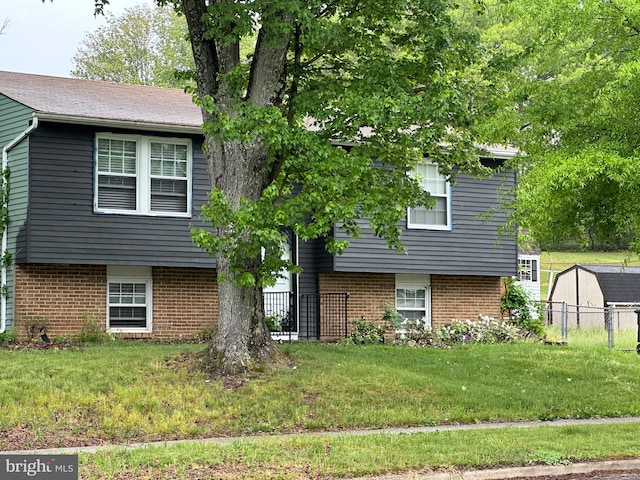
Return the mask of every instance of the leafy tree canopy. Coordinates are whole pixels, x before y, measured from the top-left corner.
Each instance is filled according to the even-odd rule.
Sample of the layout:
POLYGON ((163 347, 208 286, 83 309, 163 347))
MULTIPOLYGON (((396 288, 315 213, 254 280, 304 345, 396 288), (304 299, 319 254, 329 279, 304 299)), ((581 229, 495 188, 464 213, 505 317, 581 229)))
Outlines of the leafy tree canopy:
POLYGON ((75 67, 71 73, 74 77, 86 79, 157 86, 183 86, 184 80, 180 73, 192 72, 195 68, 184 17, 177 16, 172 8, 154 8, 144 4, 125 9, 123 14, 117 17, 107 10, 105 14, 107 21, 106 25, 85 36, 73 59, 75 67))
POLYGON ((513 141, 526 153, 516 207, 518 222, 544 247, 553 246, 567 240, 576 239, 585 246, 622 246, 629 236, 637 236, 640 209, 631 208, 629 195, 633 195, 640 145, 637 123, 637 106, 640 99, 640 5, 634 0, 514 0, 493 4, 489 17, 493 22, 484 35, 485 40, 492 38, 494 78, 502 87, 508 100, 502 110, 486 125, 495 135, 513 141))

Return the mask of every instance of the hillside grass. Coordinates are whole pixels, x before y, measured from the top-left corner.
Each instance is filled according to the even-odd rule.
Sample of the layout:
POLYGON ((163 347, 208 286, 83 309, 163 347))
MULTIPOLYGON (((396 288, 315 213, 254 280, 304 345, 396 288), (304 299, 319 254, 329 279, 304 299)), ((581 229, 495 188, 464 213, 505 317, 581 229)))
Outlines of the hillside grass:
POLYGON ((551 271, 555 275, 576 264, 594 264, 618 266, 626 265, 635 266, 640 266, 640 257, 636 254, 624 251, 620 252, 592 252, 565 251, 561 252, 543 252, 540 257, 541 283, 541 300, 547 300, 550 287, 549 279, 551 271))

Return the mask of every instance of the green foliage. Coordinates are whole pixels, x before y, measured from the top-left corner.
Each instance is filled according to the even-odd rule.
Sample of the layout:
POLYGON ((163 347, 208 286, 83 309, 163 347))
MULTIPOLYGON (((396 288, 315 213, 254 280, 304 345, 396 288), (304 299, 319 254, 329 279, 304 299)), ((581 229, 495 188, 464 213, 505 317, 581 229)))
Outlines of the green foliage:
MULTIPOLYGON (((215 43, 234 48, 254 28, 261 30, 252 60, 234 57, 229 59, 230 69, 213 75, 220 83, 199 86, 198 102, 210 118, 202 129, 210 140, 208 154, 219 155, 227 146, 243 144, 247 151, 264 151, 264 157, 249 175, 267 174, 268 182, 250 195, 234 201, 222 187, 214 189, 202 215, 214 228, 192 230, 195 243, 213 255, 218 254, 230 259, 231 268, 226 278, 243 285, 270 285, 280 270, 294 266, 279 259, 283 227, 304 241, 325 237, 328 252, 340 255, 368 222, 374 234, 384 239, 392 249, 402 250, 399 223, 405 216, 407 207, 433 204, 432 199, 408 173, 426 156, 440 165, 441 172, 448 176, 458 169, 475 174, 487 174, 487 170, 479 164, 474 143, 483 114, 492 104, 476 101, 479 95, 493 90, 481 81, 484 59, 475 34, 469 34, 455 17, 455 9, 447 1, 389 1, 361 4, 356 9, 350 2, 291 2, 277 5, 277 15, 271 2, 257 2, 212 6, 204 17, 207 36, 215 43), (288 62, 283 70, 258 71, 261 35, 269 36, 273 48, 287 40, 288 62), (284 81, 283 87, 266 106, 252 101, 252 79, 270 86, 271 74, 284 81), (267 253, 258 272, 247 267, 246 258, 260 258, 262 248, 267 253), (346 144, 348 148, 336 148, 335 144, 346 144)), ((171 2, 184 9, 186 2, 171 2)))
POLYGON ((471 343, 487 344, 500 343, 513 343, 524 340, 523 330, 516 326, 510 322, 497 320, 490 317, 480 316, 478 320, 474 321, 469 320, 463 321, 454 320, 451 324, 440 328, 435 331, 435 336, 443 345, 449 345, 471 343))
POLYGON ((117 17, 105 9, 106 25, 98 28, 95 32, 86 34, 73 58, 74 68, 71 73, 74 77, 94 80, 160 86, 184 87, 184 72, 192 72, 195 68, 190 44, 187 38, 187 27, 184 17, 180 17, 170 8, 157 8, 146 5, 137 5, 125 9, 123 14, 117 17))
POLYGON ((501 297, 501 308, 503 315, 507 313, 510 323, 539 338, 544 338, 544 325, 542 320, 539 315, 533 315, 538 310, 532 303, 527 293, 523 287, 516 282, 515 278, 511 277, 506 277, 502 279, 504 288, 501 297))
POLYGON ((350 338, 353 343, 357 345, 377 344, 384 343, 384 337, 385 327, 375 322, 368 321, 363 318, 359 320, 353 320, 352 323, 353 326, 350 334, 350 338))
POLYGON ((11 328, 6 330, 5 331, 5 332, 0 333, 0 345, 4 345, 9 344, 15 342, 17 336, 16 333, 15 329, 11 328))
POLYGON ((626 247, 630 240, 634 250, 639 248, 640 212, 636 207, 640 193, 637 185, 640 144, 635 118, 640 97, 640 20, 636 0, 601 1, 597 0, 514 0, 505 2, 487 1, 487 14, 473 26, 480 30, 489 56, 490 73, 497 90, 503 94, 504 106, 484 126, 497 142, 511 142, 526 152, 526 157, 513 163, 522 170, 515 205, 515 221, 544 249, 554 248, 568 240, 576 240, 582 248, 618 249, 626 247))
POLYGON ((112 340, 115 338, 106 332, 106 322, 104 318, 101 314, 96 314, 85 310, 82 315, 84 320, 83 325, 79 333, 73 338, 80 343, 101 343, 107 340, 112 340))

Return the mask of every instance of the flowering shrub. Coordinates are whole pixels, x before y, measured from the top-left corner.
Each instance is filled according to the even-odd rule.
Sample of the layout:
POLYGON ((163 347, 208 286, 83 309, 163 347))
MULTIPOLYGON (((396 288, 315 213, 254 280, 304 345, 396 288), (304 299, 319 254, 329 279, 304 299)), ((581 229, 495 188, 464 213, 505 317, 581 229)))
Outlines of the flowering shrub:
POLYGON ((435 335, 440 342, 445 345, 450 345, 458 343, 513 343, 519 340, 526 338, 526 332, 522 329, 507 321, 497 320, 491 317, 480 315, 477 321, 472 321, 468 320, 464 321, 455 320, 449 325, 440 328, 435 331, 435 335))

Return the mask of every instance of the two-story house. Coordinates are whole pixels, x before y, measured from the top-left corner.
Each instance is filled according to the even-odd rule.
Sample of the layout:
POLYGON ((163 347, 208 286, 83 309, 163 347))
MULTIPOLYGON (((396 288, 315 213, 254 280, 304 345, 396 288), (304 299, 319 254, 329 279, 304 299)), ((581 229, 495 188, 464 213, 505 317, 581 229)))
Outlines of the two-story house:
MULTIPOLYGON (((0 143, 3 166, 10 168, 9 223, 3 227, 2 250, 12 253, 12 261, 2 263, 1 328, 14 327, 18 331, 33 318, 46 319, 49 335, 72 334, 80 330, 87 312, 102 321, 107 330, 135 337, 174 338, 192 336, 217 320, 217 286, 214 260, 192 244, 189 227, 204 225, 198 215, 210 189, 206 161, 202 152, 201 113, 182 90, 119 84, 0 71, 0 143)), ((500 212, 489 219, 478 217, 498 204, 498 192, 515 184, 515 174, 507 171, 482 180, 460 174, 453 186, 438 173, 437 166, 426 161, 421 171, 425 188, 437 199, 432 210, 421 208, 409 210, 402 232, 407 251, 399 253, 388 250, 383 242, 369 233, 353 242, 343 255, 333 257, 324 251, 322 240, 303 243, 292 237, 287 254, 303 269, 301 274, 288 276, 264 294, 267 313, 277 318, 291 338, 327 338, 344 335, 349 321, 356 318, 380 319, 384 304, 391 303, 408 318, 421 319, 436 327, 456 319, 474 319, 480 314, 500 316, 500 276, 516 275, 517 249, 513 238, 499 237, 498 228, 506 219, 500 212)), ((498 150, 486 163, 497 164, 512 153, 498 150)))

